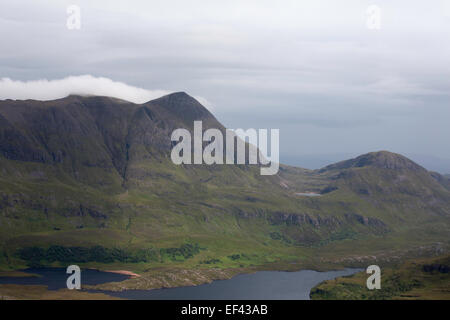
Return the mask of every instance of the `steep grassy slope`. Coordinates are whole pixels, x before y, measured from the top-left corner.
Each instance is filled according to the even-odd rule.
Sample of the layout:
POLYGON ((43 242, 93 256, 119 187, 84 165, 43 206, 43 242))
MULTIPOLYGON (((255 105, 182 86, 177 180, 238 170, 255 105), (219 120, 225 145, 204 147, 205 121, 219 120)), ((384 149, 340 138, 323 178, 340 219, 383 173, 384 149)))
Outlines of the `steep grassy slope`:
POLYGON ((374 153, 314 171, 282 165, 277 176, 261 176, 257 165, 174 165, 170 159, 170 134, 176 127, 192 130, 193 120, 203 120, 203 128, 224 128, 204 107, 185 93, 177 93, 140 105, 106 97, 87 97, 73 96, 53 101, 1 101, 0 106, 0 264, 2 269, 14 269, 28 265, 65 265, 72 262, 101 268, 120 267, 143 271, 158 267, 207 268, 244 268, 258 265, 315 262, 318 258, 333 262, 352 254, 365 254, 398 250, 406 250, 439 242, 445 247, 449 242, 450 193, 444 182, 404 157, 386 152, 374 153), (313 197, 301 196, 305 192, 317 192, 322 196, 313 197))

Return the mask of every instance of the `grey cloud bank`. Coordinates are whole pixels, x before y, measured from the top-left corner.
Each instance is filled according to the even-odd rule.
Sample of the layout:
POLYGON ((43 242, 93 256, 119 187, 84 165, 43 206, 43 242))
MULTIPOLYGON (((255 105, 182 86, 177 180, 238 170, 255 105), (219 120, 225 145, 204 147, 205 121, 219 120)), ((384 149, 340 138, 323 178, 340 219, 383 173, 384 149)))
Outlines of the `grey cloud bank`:
POLYGON ((11 78, 0 82, 0 97, 44 98, 52 93, 41 89, 39 79, 49 79, 44 85, 59 95, 72 90, 91 89, 120 92, 122 98, 133 101, 153 97, 163 92, 184 91, 208 101, 218 119, 231 128, 280 128, 281 162, 284 155, 292 163, 304 156, 327 154, 356 154, 383 149, 406 154, 420 154, 449 159, 450 115, 450 18, 448 1, 345 1, 345 5, 336 1, 316 1, 308 3, 297 1, 127 1, 43 1, 6 0, 1 3, 0 18, 0 78, 11 78), (75 3, 81 7, 82 26, 80 30, 67 30, 66 25, 66 7, 75 3), (366 29, 366 8, 374 3, 382 9, 381 29, 376 31, 366 29), (91 86, 83 87, 83 83, 66 79, 81 79, 83 74, 93 76, 85 79, 91 86))

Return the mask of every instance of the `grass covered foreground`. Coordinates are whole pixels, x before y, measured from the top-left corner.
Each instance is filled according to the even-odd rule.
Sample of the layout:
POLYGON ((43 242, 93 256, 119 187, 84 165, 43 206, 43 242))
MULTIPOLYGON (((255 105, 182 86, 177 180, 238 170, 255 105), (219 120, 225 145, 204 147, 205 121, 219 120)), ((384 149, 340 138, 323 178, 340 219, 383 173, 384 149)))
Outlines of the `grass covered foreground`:
POLYGON ((441 299, 450 300, 450 256, 435 258, 420 259, 404 263, 397 266, 381 267, 381 289, 377 290, 368 290, 366 286, 366 281, 369 275, 364 272, 361 272, 351 276, 337 278, 337 279, 326 281, 313 288, 310 295, 312 299, 317 300, 329 299, 340 300, 355 300, 414 299, 426 300, 430 299, 437 300, 441 299))

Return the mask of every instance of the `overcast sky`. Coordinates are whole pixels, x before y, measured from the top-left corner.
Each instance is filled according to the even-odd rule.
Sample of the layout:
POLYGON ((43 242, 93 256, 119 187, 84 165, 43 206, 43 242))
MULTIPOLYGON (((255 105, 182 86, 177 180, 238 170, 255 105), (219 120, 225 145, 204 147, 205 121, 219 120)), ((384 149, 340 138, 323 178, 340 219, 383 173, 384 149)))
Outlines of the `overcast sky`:
POLYGON ((0 4, 0 80, 0 98, 27 98, 50 99, 70 92, 121 95, 125 99, 140 102, 174 91, 186 91, 206 105, 224 125, 230 128, 280 128, 281 161, 299 164, 308 157, 354 156, 374 150, 387 150, 405 154, 450 159, 450 0, 412 1, 354 1, 244 0, 234 1, 196 0, 164 1, 2 0, 0 4), (81 10, 81 29, 67 29, 67 6, 77 4, 81 10), (368 29, 368 5, 377 5, 381 10, 380 29, 368 29))

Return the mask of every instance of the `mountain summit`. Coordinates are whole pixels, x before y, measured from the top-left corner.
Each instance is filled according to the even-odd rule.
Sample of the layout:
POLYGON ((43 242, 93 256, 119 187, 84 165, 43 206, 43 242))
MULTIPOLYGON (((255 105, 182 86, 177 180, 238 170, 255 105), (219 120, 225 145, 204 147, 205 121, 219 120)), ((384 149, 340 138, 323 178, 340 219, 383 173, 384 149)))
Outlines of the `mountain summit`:
POLYGON ((213 118, 213 115, 202 105, 194 98, 184 92, 176 92, 151 101, 150 100, 149 104, 154 104, 162 106, 171 113, 184 117, 187 121, 192 120, 199 120, 207 118, 213 118))
POLYGON ((342 161, 328 166, 322 169, 324 170, 345 169, 351 168, 366 167, 370 166, 371 167, 386 169, 399 170, 426 171, 425 169, 409 159, 399 154, 394 153, 387 151, 380 151, 378 152, 373 152, 362 155, 357 157, 353 159, 342 161))

